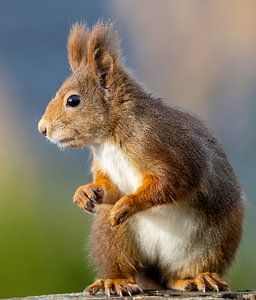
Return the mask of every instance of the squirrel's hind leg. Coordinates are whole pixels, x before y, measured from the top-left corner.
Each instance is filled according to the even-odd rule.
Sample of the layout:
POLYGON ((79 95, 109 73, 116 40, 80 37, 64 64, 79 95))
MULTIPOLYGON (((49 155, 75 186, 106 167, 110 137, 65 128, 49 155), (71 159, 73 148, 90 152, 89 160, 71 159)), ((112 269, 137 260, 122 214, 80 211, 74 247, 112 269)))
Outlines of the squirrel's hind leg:
POLYGON ((203 273, 200 273, 193 278, 179 279, 171 279, 168 284, 168 287, 176 290, 189 291, 199 291, 203 292, 208 291, 228 291, 230 290, 229 285, 216 273, 207 272, 203 273))
POLYGON ((99 291, 103 291, 108 297, 111 295, 130 295, 142 292, 142 288, 137 284, 135 276, 140 262, 139 252, 135 245, 133 238, 133 234, 130 229, 127 223, 113 228, 110 223, 110 215, 113 205, 103 203, 97 207, 94 216, 90 245, 91 255, 98 270, 99 276, 103 279, 98 279, 84 290, 90 294, 95 294, 99 291))

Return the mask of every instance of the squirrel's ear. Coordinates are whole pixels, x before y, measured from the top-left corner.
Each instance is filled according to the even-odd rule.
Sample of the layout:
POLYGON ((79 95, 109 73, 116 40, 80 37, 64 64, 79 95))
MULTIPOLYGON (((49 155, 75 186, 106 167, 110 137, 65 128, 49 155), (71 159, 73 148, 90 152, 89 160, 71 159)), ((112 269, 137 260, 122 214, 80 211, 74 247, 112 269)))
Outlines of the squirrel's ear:
POLYGON ((121 58, 119 44, 119 39, 117 33, 114 29, 112 23, 105 24, 100 22, 98 22, 92 29, 89 36, 87 47, 87 69, 90 74, 97 79, 102 86, 106 87, 108 81, 111 77, 114 67, 121 64, 121 58))
POLYGON ((88 31, 85 24, 79 24, 75 23, 71 28, 67 43, 68 57, 69 63, 71 68, 73 72, 82 64, 86 65, 86 56, 88 37, 88 31))

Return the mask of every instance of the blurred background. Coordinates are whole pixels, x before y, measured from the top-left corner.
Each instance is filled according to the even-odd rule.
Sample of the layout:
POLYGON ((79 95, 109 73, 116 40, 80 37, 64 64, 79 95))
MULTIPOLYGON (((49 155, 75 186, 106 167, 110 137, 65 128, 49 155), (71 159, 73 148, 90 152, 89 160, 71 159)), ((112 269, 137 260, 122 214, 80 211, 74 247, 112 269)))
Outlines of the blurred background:
POLYGON ((207 122, 223 143, 226 149, 247 196, 247 212, 243 239, 237 258, 227 278, 233 289, 256 289, 256 234, 256 186, 255 182, 256 168, 256 2, 252 0, 215 1, 123 0, 104 1, 30 0, 0 0, 0 7, 0 288, 0 298, 9 297, 81 291, 93 279, 94 271, 88 260, 86 243, 89 233, 91 218, 72 204, 72 197, 76 187, 91 180, 89 171, 90 159, 88 150, 79 151, 71 150, 62 152, 54 145, 48 143, 37 133, 37 123, 47 104, 69 72, 66 56, 66 40, 72 22, 84 20, 91 26, 99 19, 115 21, 122 40, 122 46, 126 65, 149 90, 162 97, 169 103, 194 113, 207 122))

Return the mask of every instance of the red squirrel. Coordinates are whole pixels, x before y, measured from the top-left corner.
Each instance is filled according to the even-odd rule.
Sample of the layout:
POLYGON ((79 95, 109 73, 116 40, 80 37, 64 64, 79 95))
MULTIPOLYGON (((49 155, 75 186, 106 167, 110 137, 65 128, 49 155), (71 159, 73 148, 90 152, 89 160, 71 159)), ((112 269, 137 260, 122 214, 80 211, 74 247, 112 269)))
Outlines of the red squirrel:
POLYGON ((129 73, 122 64, 118 36, 112 24, 99 22, 90 30, 83 24, 75 24, 71 29, 67 42, 68 58, 72 73, 65 81, 47 107, 38 125, 39 131, 51 141, 61 147, 82 148, 89 145, 93 154, 92 168, 93 182, 81 186, 76 190, 73 200, 77 205, 89 213, 93 213, 93 222, 91 238, 91 254, 99 271, 99 278, 86 289, 87 293, 94 294, 101 290, 107 295, 115 294, 119 295, 139 293, 151 286, 178 290, 217 291, 230 289, 222 277, 231 265, 241 237, 244 209, 243 198, 240 186, 221 144, 199 119, 192 115, 167 105, 147 92, 129 73))

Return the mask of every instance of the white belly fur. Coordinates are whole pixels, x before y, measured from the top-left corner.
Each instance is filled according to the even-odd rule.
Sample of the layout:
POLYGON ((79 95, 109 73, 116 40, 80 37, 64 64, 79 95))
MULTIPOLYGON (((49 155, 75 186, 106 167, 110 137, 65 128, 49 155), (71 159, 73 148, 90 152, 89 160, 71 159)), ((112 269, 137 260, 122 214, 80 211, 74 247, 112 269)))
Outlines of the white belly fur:
MULTIPOLYGON (((167 204, 156 207, 147 210, 136 214, 130 218, 129 223, 135 234, 135 237, 140 249, 147 260, 152 263, 159 263, 164 268, 170 269, 173 273, 189 265, 190 261, 195 259, 190 251, 191 241, 196 233, 198 228, 198 221, 191 210, 187 207, 181 204, 167 204)), ((135 191, 141 185, 142 178, 138 171, 132 166, 128 159, 118 146, 107 143, 101 146, 93 148, 98 160, 105 171, 124 194, 129 194, 135 191)))
POLYGON ((173 273, 189 266, 199 254, 192 251, 191 242, 194 238, 198 229, 198 221, 192 210, 182 205, 178 206, 175 204, 165 204, 134 215, 130 221, 134 229, 135 234, 140 249, 142 249, 146 259, 152 264, 156 263, 163 268, 165 268, 173 273))

